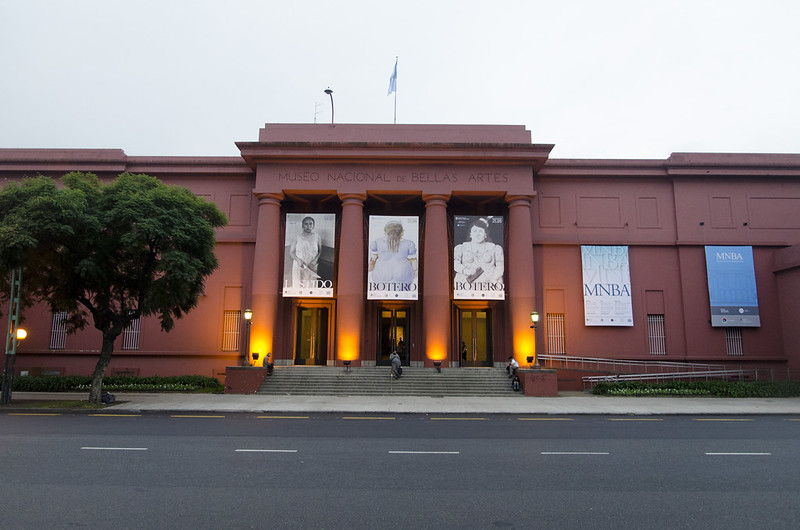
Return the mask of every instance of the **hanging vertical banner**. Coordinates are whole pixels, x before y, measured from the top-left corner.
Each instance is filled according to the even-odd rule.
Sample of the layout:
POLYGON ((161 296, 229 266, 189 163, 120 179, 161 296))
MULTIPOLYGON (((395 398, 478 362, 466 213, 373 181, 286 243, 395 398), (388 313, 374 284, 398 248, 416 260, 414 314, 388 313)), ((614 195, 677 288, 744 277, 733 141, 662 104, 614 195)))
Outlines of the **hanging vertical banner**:
POLYGON ((705 251, 712 327, 760 327, 760 319, 752 247, 748 246, 706 246, 705 251))
POLYGON ((415 216, 369 216, 369 242, 368 255, 367 298, 371 299, 418 300, 418 254, 419 218, 415 216))
POLYGON ((581 246, 584 307, 585 326, 633 326, 633 318, 628 250, 628 246, 581 246))
POLYGON ((335 214, 307 214, 287 213, 286 219, 283 288, 283 297, 333 297, 334 289, 335 214))
POLYGON ((504 285, 504 249, 502 245, 504 225, 503 216, 454 216, 454 240, 459 243, 454 246, 454 299, 503 300, 505 296, 504 285))

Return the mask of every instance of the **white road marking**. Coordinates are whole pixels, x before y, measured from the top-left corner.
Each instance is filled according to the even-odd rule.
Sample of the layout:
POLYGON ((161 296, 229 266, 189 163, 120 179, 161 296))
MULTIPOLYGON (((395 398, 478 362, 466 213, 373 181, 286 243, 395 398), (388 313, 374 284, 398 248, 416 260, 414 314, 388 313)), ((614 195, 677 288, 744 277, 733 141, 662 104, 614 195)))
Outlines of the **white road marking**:
POLYGON ((771 456, 772 453, 766 452, 706 452, 705 454, 709 456, 771 456))
POLYGON ((458 451, 389 451, 388 454, 422 454, 429 455, 427 454, 436 455, 457 455, 461 453, 458 451))
POLYGON ((541 452, 542 455, 609 455, 609 452, 591 452, 569 451, 563 452, 541 452))
POLYGON ((145 451, 149 448, 141 447, 103 447, 85 446, 80 448, 83 450, 99 450, 120 451, 145 451))
POLYGON ((296 449, 236 449, 235 452, 248 452, 269 453, 296 453, 299 451, 296 449))

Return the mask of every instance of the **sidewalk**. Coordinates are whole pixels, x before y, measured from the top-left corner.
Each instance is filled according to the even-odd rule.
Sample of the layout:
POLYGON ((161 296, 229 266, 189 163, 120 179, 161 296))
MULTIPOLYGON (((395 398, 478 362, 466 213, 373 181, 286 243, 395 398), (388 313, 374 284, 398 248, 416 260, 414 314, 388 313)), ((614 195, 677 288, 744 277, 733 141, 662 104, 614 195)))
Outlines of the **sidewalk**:
MULTIPOLYGON (((445 398, 400 396, 278 396, 259 395, 154 393, 116 393, 117 403, 103 410, 108 413, 156 412, 189 413, 220 413, 239 412, 262 413, 378 413, 491 414, 495 413, 559 415, 590 414, 619 415, 673 415, 678 414, 721 415, 800 414, 800 398, 724 398, 702 397, 605 397, 576 392, 565 392, 556 397, 449 397, 445 398)), ((86 400, 88 393, 39 393, 13 392, 11 405, 6 410, 14 409, 14 401, 37 399, 48 400, 86 400)))

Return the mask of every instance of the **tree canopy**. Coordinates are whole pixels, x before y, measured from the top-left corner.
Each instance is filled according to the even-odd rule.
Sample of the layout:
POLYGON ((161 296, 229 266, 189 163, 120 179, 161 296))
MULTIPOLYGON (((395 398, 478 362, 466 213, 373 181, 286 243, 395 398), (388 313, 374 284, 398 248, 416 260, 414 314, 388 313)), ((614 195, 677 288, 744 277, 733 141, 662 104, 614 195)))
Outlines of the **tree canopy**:
MULTIPOLYGON (((103 377, 113 350, 114 342, 128 324, 141 316, 158 316, 162 329, 169 332, 174 322, 196 306, 206 278, 219 266, 214 251, 215 229, 228 224, 225 215, 215 206, 182 187, 165 184, 149 175, 124 173, 107 184, 91 173, 71 172, 63 176, 59 183, 48 177, 25 178, 21 183, 10 183, 0 191, 0 281, 8 283, 11 269, 22 267, 22 308, 37 303, 47 303, 53 311, 67 311, 67 330, 73 332, 91 323, 104 335, 101 353, 94 374, 90 401, 99 402, 103 377)), ((7 296, 8 286, 4 285, 3 294, 7 296)))

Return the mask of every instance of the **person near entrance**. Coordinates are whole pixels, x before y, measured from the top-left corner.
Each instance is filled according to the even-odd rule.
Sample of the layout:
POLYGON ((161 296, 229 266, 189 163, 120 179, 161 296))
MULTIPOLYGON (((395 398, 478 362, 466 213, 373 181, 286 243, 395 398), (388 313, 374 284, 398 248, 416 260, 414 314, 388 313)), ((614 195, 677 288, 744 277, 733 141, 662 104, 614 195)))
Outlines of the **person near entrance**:
POLYGON ((404 341, 401 337, 397 343, 397 351, 399 356, 401 360, 401 364, 404 363, 407 365, 410 364, 406 354, 406 349, 404 341))
POLYGON ((508 377, 510 378, 514 377, 519 366, 518 362, 516 360, 513 356, 508 356, 508 363, 506 368, 508 373, 508 377))
POLYGON ((315 220, 309 216, 302 219, 302 231, 296 236, 291 245, 290 249, 290 253, 292 260, 292 287, 311 287, 311 281, 321 278, 317 272, 319 260, 322 249, 322 244, 320 236, 314 231, 315 225, 315 220))
POLYGON ((390 356, 391 366, 392 366, 391 371, 391 377, 396 379, 400 377, 402 374, 401 360, 396 350, 393 350, 390 356))

